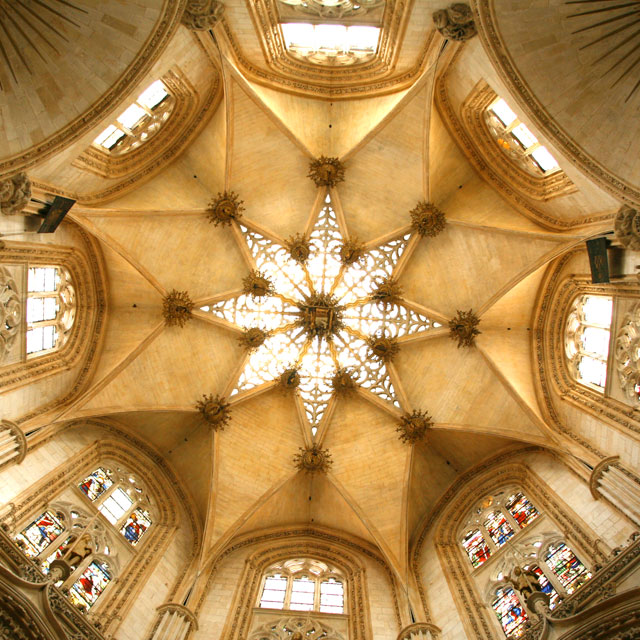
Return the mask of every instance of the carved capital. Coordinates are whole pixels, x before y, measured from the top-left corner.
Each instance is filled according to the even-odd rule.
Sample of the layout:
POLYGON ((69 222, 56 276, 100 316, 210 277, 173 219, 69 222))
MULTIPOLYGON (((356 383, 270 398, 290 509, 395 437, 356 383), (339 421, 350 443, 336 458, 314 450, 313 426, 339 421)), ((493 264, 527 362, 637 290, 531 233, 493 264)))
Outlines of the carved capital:
POLYGON ((457 41, 464 41, 473 37, 477 32, 471 9, 468 4, 462 3, 455 3, 445 9, 434 12, 432 16, 436 27, 443 37, 457 41))
POLYGON ((31 182, 25 172, 21 172, 13 176, 0 181, 0 212, 4 215, 14 215, 22 213, 31 198, 31 182))
POLYGON ((222 16, 224 9, 223 3, 217 0, 190 0, 185 9, 182 19, 182 23, 188 28, 197 31, 201 31, 211 29, 215 26, 222 16))
POLYGON ((623 247, 634 250, 640 250, 640 211, 624 204, 620 209, 617 214, 614 222, 615 238, 623 247))

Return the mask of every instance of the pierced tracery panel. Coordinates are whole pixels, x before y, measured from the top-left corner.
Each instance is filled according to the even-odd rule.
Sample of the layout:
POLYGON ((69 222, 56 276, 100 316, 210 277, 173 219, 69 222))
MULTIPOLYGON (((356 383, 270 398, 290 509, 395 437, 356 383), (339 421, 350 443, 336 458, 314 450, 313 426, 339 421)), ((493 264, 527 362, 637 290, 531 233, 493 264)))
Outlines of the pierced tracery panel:
POLYGON ((394 338, 429 330, 440 325, 431 321, 427 316, 416 312, 401 304, 387 304, 372 302, 368 302, 360 305, 347 308, 343 314, 344 325, 364 335, 377 335, 383 333, 394 338))
POLYGON ((314 619, 310 617, 285 617, 281 618, 274 618, 261 626, 249 636, 249 640, 291 640, 295 634, 297 638, 301 638, 304 640, 345 640, 344 636, 339 633, 323 622, 314 619))

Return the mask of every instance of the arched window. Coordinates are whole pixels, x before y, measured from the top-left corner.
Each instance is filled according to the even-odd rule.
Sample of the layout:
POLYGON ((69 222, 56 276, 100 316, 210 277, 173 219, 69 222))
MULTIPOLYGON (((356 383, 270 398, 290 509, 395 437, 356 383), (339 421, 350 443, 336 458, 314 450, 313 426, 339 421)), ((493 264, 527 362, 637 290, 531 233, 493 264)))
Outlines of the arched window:
POLYGON ((495 591, 495 598, 492 603, 493 608, 506 636, 513 638, 517 638, 523 635, 524 631, 524 625, 527 619, 527 615, 523 606, 513 588, 507 586, 500 588, 495 591))
POLYGON ((495 101, 490 104, 485 113, 486 122, 490 132, 503 152, 530 172, 540 175, 548 175, 560 170, 558 163, 549 152, 537 139, 525 124, 521 122, 516 114, 502 98, 498 97, 495 101))
POLYGON ((127 108, 94 139, 93 145, 99 149, 114 155, 121 155, 138 147, 147 141, 157 133, 170 116, 175 104, 173 96, 169 93, 165 84, 160 80, 156 80, 140 94, 136 100, 127 108))
POLYGON ((143 543, 142 539, 152 525, 151 506, 145 490, 136 477, 115 464, 105 464, 78 479, 70 491, 65 492, 65 496, 71 498, 72 502, 56 502, 28 522, 19 527, 14 539, 18 547, 47 575, 57 561, 65 577, 56 583, 76 607, 87 612, 105 591, 110 583, 117 575, 121 559, 127 561, 133 557, 135 547, 143 543))
POLYGON ((318 560, 306 558, 304 559, 292 559, 272 565, 265 572, 258 606, 262 608, 298 611, 311 611, 341 614, 345 612, 345 579, 338 569, 318 560))
POLYGON ((540 514, 531 501, 521 491, 513 490, 502 492, 494 496, 489 496, 482 500, 473 511, 472 515, 463 531, 461 543, 473 567, 476 568, 483 564, 490 556, 501 548, 506 542, 536 519, 540 514))
POLYGON ((604 392, 607 379, 607 365, 609 353, 610 331, 612 318, 613 302, 612 297, 593 295, 583 295, 576 298, 567 319, 565 334, 565 351, 569 368, 572 375, 577 381, 597 391, 604 392))
POLYGON ((563 590, 569 595, 589 580, 593 576, 576 556, 570 548, 562 541, 558 541, 549 545, 544 555, 546 563, 553 573, 558 579, 563 590))

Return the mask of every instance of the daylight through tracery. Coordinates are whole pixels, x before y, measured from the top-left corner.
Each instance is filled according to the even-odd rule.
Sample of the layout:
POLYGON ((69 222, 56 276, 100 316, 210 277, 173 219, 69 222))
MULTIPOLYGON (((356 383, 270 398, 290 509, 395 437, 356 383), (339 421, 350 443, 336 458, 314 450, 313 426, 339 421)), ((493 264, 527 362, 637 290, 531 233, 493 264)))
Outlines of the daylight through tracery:
POLYGON ((380 337, 396 339, 442 326, 399 300, 376 300, 372 297, 379 284, 393 276, 396 265, 412 235, 407 233, 362 253, 361 257, 351 264, 344 264, 340 251, 346 241, 328 193, 309 236, 309 256, 303 263, 296 261, 285 246, 252 229, 250 223, 237 223, 258 270, 272 282, 275 294, 261 297, 244 293, 201 307, 202 311, 210 313, 243 329, 258 328, 268 333, 264 343, 250 352, 231 393, 232 397, 275 382, 286 369, 296 369, 301 379, 297 391, 303 403, 305 414, 314 437, 325 413, 333 392, 332 379, 337 370, 346 370, 360 387, 375 394, 397 409, 401 408, 385 359, 375 356, 368 341, 380 337))

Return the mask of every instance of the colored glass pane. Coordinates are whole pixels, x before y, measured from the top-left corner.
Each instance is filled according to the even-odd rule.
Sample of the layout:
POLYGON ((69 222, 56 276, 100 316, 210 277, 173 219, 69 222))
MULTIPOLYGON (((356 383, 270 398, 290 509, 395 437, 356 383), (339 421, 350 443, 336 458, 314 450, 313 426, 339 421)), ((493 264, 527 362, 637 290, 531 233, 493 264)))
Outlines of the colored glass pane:
POLYGON ((79 486, 79 487, 91 501, 94 501, 113 484, 111 477, 112 473, 110 470, 99 467, 84 480, 79 486))
POLYGON ((563 543, 554 545, 550 545, 546 555, 546 562, 551 569, 558 578, 568 594, 572 593, 590 579, 592 575, 578 559, 569 547, 563 543))
POLYGON ((491 552, 484 538, 479 530, 474 530, 467 533, 462 542, 465 549, 474 568, 477 567, 484 563, 490 556, 491 552))
POLYGON ((514 535, 514 532, 501 511, 497 510, 490 513, 485 522, 484 525, 492 539, 497 546, 502 546, 510 537, 514 535))
POLYGON ((265 608, 283 609, 287 585, 287 578, 277 574, 278 575, 266 577, 260 604, 260 607, 265 608))
POLYGON ((291 595, 290 609, 295 610, 301 610, 308 611, 313 610, 314 606, 315 585, 316 585, 315 581, 304 576, 293 580, 291 595))
POLYGON ((320 587, 320 611, 330 613, 343 613, 344 609, 344 588, 342 583, 334 578, 330 578, 321 582, 320 587))
POLYGON ((509 497, 506 503, 506 506, 509 511, 521 528, 525 527, 536 518, 539 514, 537 510, 529 500, 522 493, 518 492, 509 497))
POLYGON ((25 528, 22 532, 15 536, 16 543, 28 557, 34 557, 40 554, 54 540, 59 536, 64 527, 52 512, 46 511, 25 528))
POLYGON ((550 601, 549 605, 550 609, 554 609, 557 605, 559 601, 559 595, 540 568, 540 567, 534 565, 531 569, 538 577, 538 581, 540 585, 542 592, 549 595, 550 601))
POLYGON ((111 579, 106 567, 96 562, 92 562, 83 573, 81 577, 71 586, 69 593, 69 598, 71 602, 80 608, 87 610, 93 605, 109 583, 111 579))
POLYGON ((142 536, 151 525, 151 521, 148 512, 138 508, 131 513, 126 522, 121 529, 121 532, 127 541, 128 541, 134 546, 137 544, 142 536))
POLYGON ((521 637, 524 631, 524 623, 528 619, 524 609, 517 596, 512 588, 508 587, 498 590, 492 606, 506 635, 512 638, 516 638, 521 637))

